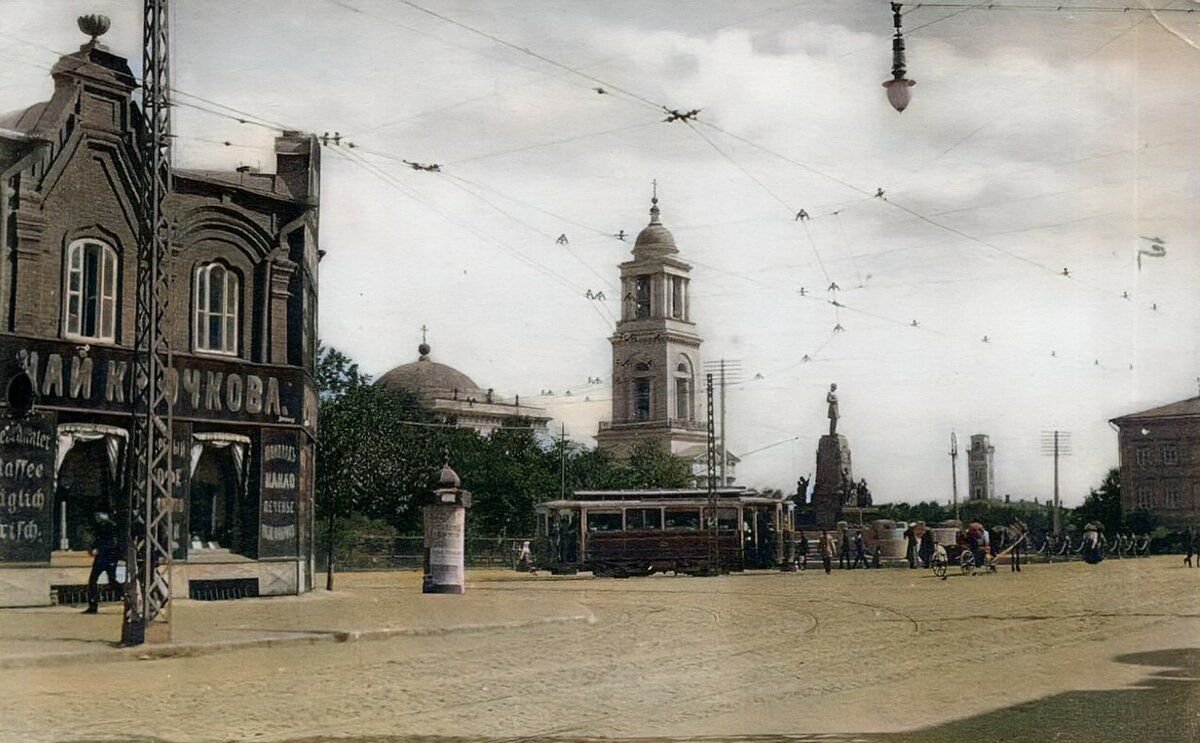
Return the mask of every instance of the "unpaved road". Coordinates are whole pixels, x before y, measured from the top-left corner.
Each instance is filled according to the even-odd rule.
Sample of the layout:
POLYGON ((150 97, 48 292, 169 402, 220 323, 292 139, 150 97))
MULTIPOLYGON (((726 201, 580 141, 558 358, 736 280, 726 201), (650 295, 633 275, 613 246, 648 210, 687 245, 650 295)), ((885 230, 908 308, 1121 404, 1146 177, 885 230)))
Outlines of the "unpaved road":
MULTIPOLYGON (((1025 571, 936 580, 927 571, 891 570, 744 574, 717 578, 655 577, 640 579, 549 578, 493 572, 469 575, 469 590, 505 597, 568 596, 595 614, 595 621, 364 642, 234 651, 205 657, 6 670, 0 678, 0 738, 7 740, 161 739, 166 740, 399 740, 412 736, 504 739, 601 737, 738 738, 832 734, 840 741, 871 733, 912 740, 1200 740, 1200 569, 1185 570, 1177 557, 1133 560, 1029 566, 1025 571)), ((411 574, 369 574, 340 578, 356 592, 415 590, 411 574)))

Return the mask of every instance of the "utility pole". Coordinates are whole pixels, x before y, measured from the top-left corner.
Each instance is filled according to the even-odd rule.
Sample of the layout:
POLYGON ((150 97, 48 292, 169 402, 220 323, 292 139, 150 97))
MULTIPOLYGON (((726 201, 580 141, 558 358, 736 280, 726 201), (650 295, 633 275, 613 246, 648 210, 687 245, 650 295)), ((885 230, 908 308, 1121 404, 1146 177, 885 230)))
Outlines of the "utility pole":
POLYGON ((1055 535, 1062 534, 1062 524, 1059 479, 1059 461, 1062 456, 1067 456, 1071 454, 1070 437, 1070 432, 1056 430, 1052 431, 1043 431, 1041 445, 1043 455, 1053 456, 1053 494, 1052 517, 1052 528, 1055 535))
POLYGON ((741 360, 722 359, 705 363, 706 368, 717 373, 720 390, 720 483, 722 487, 728 485, 727 470, 728 461, 726 431, 726 386, 741 382, 741 360))
POLYGON ((956 437, 956 433, 952 430, 951 437, 951 448, 950 455, 952 463, 952 501, 955 521, 960 519, 959 507, 957 493, 957 461, 958 453, 956 437))
POLYGON ((142 108, 145 128, 142 147, 143 187, 139 207, 138 269, 135 314, 135 352, 132 400, 133 438, 126 520, 126 579, 121 644, 127 646, 144 644, 149 633, 153 642, 171 641, 172 515, 174 508, 172 481, 172 413, 166 380, 172 359, 167 330, 166 305, 169 295, 170 222, 165 207, 172 181, 171 164, 169 44, 169 9, 167 0, 144 0, 142 108))
POLYGON ((565 422, 561 422, 560 446, 560 499, 565 500, 566 496, 565 481, 566 481, 565 474, 566 471, 565 466, 566 459, 565 458, 566 447, 565 442, 565 422))

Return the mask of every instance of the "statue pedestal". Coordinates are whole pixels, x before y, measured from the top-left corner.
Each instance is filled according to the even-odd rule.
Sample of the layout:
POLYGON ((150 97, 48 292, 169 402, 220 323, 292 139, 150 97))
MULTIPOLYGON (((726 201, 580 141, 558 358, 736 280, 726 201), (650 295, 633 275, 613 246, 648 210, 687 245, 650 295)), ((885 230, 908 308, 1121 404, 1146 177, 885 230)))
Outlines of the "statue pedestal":
POLYGON ((824 526, 834 525, 842 508, 847 505, 856 505, 847 501, 852 497, 850 488, 853 483, 850 447, 845 436, 839 435, 823 435, 819 442, 817 453, 817 464, 812 499, 818 523, 824 526))

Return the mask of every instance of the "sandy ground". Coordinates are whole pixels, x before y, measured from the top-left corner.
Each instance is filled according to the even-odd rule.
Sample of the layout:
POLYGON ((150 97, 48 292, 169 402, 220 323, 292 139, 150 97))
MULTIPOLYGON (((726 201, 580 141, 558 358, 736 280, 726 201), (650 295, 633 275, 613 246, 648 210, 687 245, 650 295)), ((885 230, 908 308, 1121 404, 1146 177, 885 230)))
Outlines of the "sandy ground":
MULTIPOLYGON (((1030 566, 1023 572, 934 579, 927 571, 892 570, 746 574, 709 578, 658 576, 641 579, 550 578, 494 572, 469 574, 468 597, 479 614, 550 607, 591 611, 596 622, 565 622, 344 644, 332 643, 240 650, 202 657, 9 669, 0 672, 0 739, 9 740, 161 739, 166 740, 333 740, 607 738, 854 740, 1052 740, 1159 741, 1200 739, 1200 569, 1182 569, 1179 558, 1148 559, 1030 566)), ((354 616, 375 594, 418 605, 422 616, 461 610, 452 603, 421 603, 412 573, 345 576, 346 598, 299 600, 289 630, 379 620, 380 616, 354 616)))

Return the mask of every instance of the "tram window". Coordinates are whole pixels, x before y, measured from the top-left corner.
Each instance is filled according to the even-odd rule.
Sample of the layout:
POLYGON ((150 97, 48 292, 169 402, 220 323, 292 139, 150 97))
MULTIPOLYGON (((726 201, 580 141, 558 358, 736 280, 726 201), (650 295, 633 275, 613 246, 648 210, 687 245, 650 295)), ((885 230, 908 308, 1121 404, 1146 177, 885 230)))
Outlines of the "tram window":
POLYGON ((662 514, 660 509, 656 508, 636 508, 627 510, 626 515, 626 526, 627 530, 660 530, 662 527, 662 514))
POLYGON ((622 531, 622 516, 620 512, 612 513, 603 513, 589 512, 587 516, 587 529, 589 533, 594 532, 599 532, 622 531))
POLYGON ((719 531, 728 532, 735 532, 737 529, 738 521, 736 509, 718 509, 718 527, 719 531))
POLYGON ((700 510, 679 510, 667 509, 665 515, 665 528, 678 530, 689 529, 695 530, 700 528, 701 523, 700 510))

